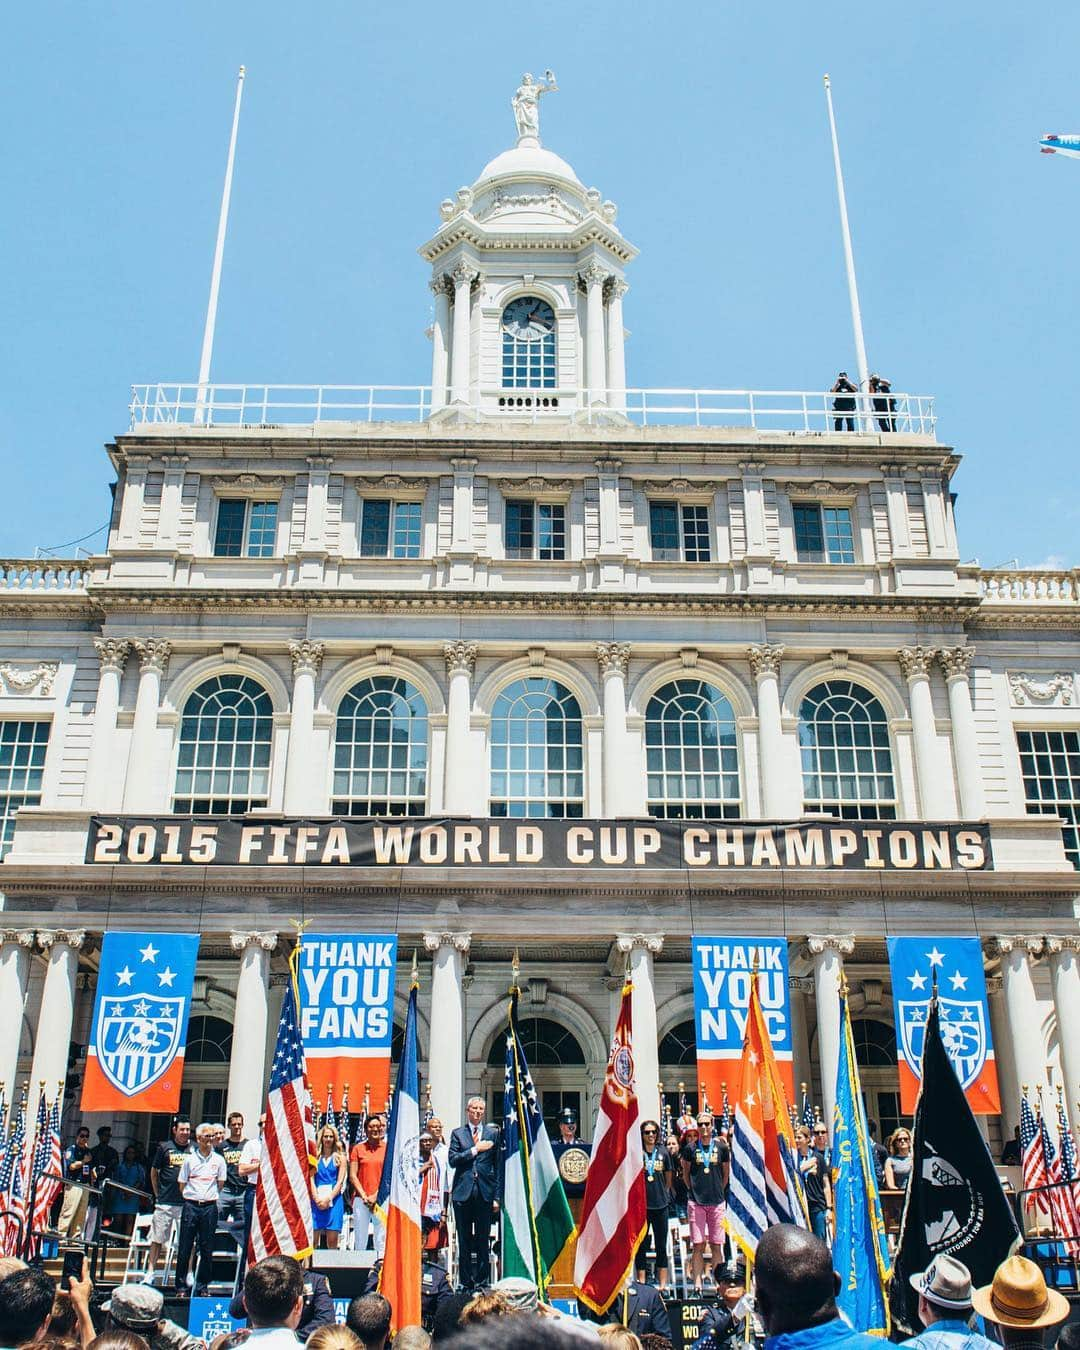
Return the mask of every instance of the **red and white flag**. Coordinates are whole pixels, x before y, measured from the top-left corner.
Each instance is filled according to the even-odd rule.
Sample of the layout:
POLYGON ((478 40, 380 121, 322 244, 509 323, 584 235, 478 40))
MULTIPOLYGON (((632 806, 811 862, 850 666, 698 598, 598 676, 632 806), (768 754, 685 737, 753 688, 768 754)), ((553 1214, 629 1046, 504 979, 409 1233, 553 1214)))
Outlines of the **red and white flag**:
POLYGON ((598 1114, 579 1227, 574 1276, 576 1295, 598 1315, 607 1311, 633 1271, 635 1253, 646 1232, 646 1205, 643 1154, 632 1050, 631 984, 628 979, 624 987, 598 1114))
POLYGON ((294 952, 293 975, 286 988, 278 1031, 267 1102, 266 1120, 249 1245, 249 1263, 271 1256, 284 1255, 305 1259, 313 1250, 313 1221, 309 1171, 316 1163, 312 1107, 297 1013, 294 952))

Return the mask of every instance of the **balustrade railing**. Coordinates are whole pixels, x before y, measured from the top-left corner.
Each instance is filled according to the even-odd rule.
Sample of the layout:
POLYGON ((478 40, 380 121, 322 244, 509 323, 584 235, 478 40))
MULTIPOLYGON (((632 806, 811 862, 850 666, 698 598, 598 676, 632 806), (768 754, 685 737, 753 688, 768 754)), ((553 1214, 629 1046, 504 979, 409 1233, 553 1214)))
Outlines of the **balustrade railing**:
POLYGON ((88 565, 77 559, 63 559, 41 558, 37 559, 0 559, 0 591, 71 592, 84 591, 89 573, 88 565))
POLYGON ((1080 569, 1058 571, 1039 569, 988 569, 980 572, 978 577, 980 593, 985 602, 1027 605, 1049 604, 1062 605, 1076 605, 1080 600, 1080 569))

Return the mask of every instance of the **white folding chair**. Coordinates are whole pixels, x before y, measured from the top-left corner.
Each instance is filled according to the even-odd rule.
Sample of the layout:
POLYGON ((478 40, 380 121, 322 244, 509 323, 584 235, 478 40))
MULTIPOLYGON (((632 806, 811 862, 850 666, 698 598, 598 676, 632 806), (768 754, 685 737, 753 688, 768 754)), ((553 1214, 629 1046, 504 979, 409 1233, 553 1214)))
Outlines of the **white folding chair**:
POLYGON ((145 1273, 146 1259, 150 1245, 149 1240, 152 1215, 139 1214, 135 1216, 130 1242, 127 1251, 123 1283, 133 1282, 145 1273))

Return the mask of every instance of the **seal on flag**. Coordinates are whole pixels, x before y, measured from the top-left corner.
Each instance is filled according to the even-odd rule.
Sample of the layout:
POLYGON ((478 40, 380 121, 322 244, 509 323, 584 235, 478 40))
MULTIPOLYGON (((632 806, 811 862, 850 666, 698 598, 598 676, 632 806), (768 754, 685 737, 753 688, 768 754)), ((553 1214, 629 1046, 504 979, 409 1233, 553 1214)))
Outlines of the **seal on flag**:
POLYGON ((103 998, 99 1008, 96 1042, 98 1061, 107 1080, 123 1094, 133 1096, 155 1083, 171 1064, 178 1050, 184 1021, 185 999, 141 993, 103 998))
MULTIPOLYGON (((980 1000, 962 1000, 939 997, 940 1027, 942 1040, 963 1088, 967 1089, 978 1077, 986 1060, 988 1043, 983 1004, 980 1000)), ((912 1065, 922 1065, 928 1004, 924 1001, 915 1002, 899 1000, 898 1010, 905 1060, 912 1065)))

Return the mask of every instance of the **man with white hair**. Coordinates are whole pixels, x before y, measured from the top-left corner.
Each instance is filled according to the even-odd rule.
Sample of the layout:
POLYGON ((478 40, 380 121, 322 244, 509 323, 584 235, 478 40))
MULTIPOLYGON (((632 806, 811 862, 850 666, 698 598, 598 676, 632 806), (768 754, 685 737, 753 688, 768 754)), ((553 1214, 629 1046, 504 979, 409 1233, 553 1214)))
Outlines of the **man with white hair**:
POLYGON ((212 1270, 214 1239, 217 1225, 219 1196, 227 1177, 225 1158, 213 1148, 215 1126, 203 1122, 196 1129, 196 1150, 184 1157, 178 1180, 183 1199, 175 1277, 176 1291, 179 1296, 186 1296, 188 1270, 193 1248, 197 1243, 198 1251, 197 1266, 194 1283, 196 1297, 205 1297, 212 1270))

